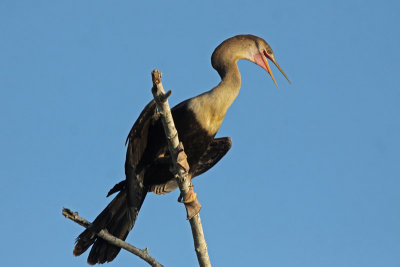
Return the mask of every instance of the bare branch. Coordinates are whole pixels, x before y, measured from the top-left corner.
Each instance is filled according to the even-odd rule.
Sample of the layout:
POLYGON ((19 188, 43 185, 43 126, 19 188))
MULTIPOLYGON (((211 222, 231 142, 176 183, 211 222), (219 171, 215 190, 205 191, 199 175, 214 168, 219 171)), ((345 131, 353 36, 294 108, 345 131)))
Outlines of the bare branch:
MULTIPOLYGON (((105 240, 111 244, 126 250, 139 257, 145 261, 150 265, 154 267, 162 267, 162 265, 148 253, 148 248, 143 249, 139 249, 128 243, 110 234, 104 229, 97 233, 97 236, 105 240)), ((86 228, 90 227, 91 223, 85 219, 79 216, 77 212, 74 212, 69 209, 64 208, 61 213, 67 218, 73 221, 86 228)))
POLYGON ((178 134, 172 116, 167 98, 171 95, 171 90, 166 93, 161 82, 162 73, 156 69, 152 73, 152 77, 153 85, 152 92, 157 105, 158 110, 161 115, 161 117, 165 133, 167 137, 169 150, 173 161, 174 174, 178 182, 181 193, 181 196, 184 201, 191 227, 193 236, 195 249, 200 267, 207 267, 211 266, 210 260, 208 254, 207 245, 205 239, 199 213, 201 206, 197 199, 190 182, 188 173, 189 169, 189 166, 186 159, 186 155, 183 150, 183 146, 179 141, 178 134), (190 202, 185 201, 187 199, 191 199, 190 202))

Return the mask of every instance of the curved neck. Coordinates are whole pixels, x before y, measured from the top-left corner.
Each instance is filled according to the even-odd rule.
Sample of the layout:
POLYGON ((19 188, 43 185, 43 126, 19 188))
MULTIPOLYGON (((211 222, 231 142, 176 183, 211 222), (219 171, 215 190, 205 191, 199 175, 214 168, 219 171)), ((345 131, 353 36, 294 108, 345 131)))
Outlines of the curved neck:
POLYGON ((198 122, 209 134, 214 135, 218 130, 228 109, 234 101, 239 92, 241 84, 241 76, 236 62, 241 59, 246 59, 257 64, 255 60, 255 55, 259 54, 261 50, 260 45, 268 46, 264 40, 252 35, 238 35, 223 41, 214 51, 211 57, 211 62, 213 67, 219 74, 222 80, 218 85, 209 91, 191 99, 187 103, 190 109, 194 114, 198 122))
POLYGON ((215 87, 213 89, 193 98, 189 102, 189 107, 194 113, 199 124, 212 136, 216 134, 224 118, 227 111, 237 96, 239 92, 241 84, 241 78, 240 73, 236 64, 237 60, 233 60, 222 69, 218 69, 216 68, 221 77, 221 82, 215 87))
POLYGON ((241 76, 237 64, 237 60, 230 62, 230 64, 225 65, 223 69, 217 69, 217 70, 221 77, 221 82, 215 87, 206 93, 209 97, 209 103, 214 106, 219 110, 218 113, 224 116, 228 109, 237 97, 240 90, 241 84, 241 76))

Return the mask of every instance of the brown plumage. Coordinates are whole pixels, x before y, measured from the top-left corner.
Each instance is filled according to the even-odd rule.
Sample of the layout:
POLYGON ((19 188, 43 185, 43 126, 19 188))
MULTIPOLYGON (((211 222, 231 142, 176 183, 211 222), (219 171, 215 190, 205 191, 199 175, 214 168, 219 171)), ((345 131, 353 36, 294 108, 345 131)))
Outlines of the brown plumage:
MULTIPOLYGON (((77 239, 73 254, 77 256, 82 254, 93 244, 88 259, 89 264, 103 263, 112 261, 121 250, 100 239, 94 234, 102 229, 106 229, 115 236, 124 240, 133 226, 146 195, 149 191, 158 194, 164 194, 176 189, 177 185, 170 171, 170 160, 165 135, 153 100, 144 109, 130 131, 127 140, 128 145, 125 166, 126 180, 121 182, 112 188, 108 195, 119 192, 106 208, 99 214, 90 227, 80 234, 77 239)), ((241 84, 240 74, 236 62, 241 59, 246 59, 255 63, 265 69, 271 76, 275 82, 267 61, 267 58, 275 64, 286 78, 287 78, 276 62, 270 46, 261 38, 251 35, 239 35, 223 41, 215 50, 212 56, 212 65, 217 71, 221 77, 221 82, 215 87, 209 91, 180 103, 171 110, 179 136, 184 146, 190 168, 189 177, 193 178, 203 173, 215 165, 227 152, 232 145, 230 137, 214 138, 228 109, 238 94, 241 84)))

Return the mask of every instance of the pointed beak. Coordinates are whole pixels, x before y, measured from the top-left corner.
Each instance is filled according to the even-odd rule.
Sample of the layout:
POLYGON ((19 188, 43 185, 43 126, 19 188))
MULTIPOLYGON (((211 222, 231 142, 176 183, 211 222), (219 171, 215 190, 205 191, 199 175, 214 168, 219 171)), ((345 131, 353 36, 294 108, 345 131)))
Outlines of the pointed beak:
POLYGON ((272 61, 275 65, 288 81, 290 83, 291 83, 288 77, 287 76, 276 61, 273 56, 269 56, 266 52, 267 51, 263 51, 265 57, 262 57, 265 65, 266 67, 267 72, 269 73, 273 80, 276 86, 278 87, 278 86, 275 80, 268 63, 267 58, 272 61))

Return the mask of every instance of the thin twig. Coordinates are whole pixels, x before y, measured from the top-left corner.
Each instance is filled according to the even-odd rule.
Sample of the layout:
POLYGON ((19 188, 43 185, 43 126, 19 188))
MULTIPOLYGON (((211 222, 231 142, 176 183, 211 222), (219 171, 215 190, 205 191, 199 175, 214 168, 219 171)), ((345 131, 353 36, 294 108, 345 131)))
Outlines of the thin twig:
MULTIPOLYGON (((156 69, 152 72, 153 87, 152 92, 163 123, 165 133, 167 137, 168 145, 173 163, 174 172, 178 182, 182 197, 185 199, 185 196, 191 191, 191 184, 188 177, 188 173, 189 167, 188 163, 182 164, 182 153, 186 157, 183 151, 183 146, 180 144, 177 131, 174 123, 167 98, 170 96, 171 92, 169 90, 166 94, 161 81, 161 72, 156 69), (180 162, 178 164, 178 157, 180 162)), ((188 214, 193 236, 195 249, 200 267, 207 267, 211 266, 210 259, 209 259, 207 247, 199 214, 193 216, 189 216, 189 211, 188 214)), ((200 206, 196 198, 195 202, 200 206)), ((185 205, 187 209, 188 212, 188 205, 185 205)))
MULTIPOLYGON (((154 267, 162 267, 162 265, 148 253, 148 248, 143 249, 139 249, 128 243, 110 234, 104 229, 97 233, 97 236, 105 240, 111 244, 126 250, 139 257, 145 261, 150 265, 154 267)), ((62 210, 62 214, 67 218, 73 221, 86 228, 90 227, 91 223, 85 219, 79 216, 77 212, 74 212, 69 209, 65 208, 62 210)))

